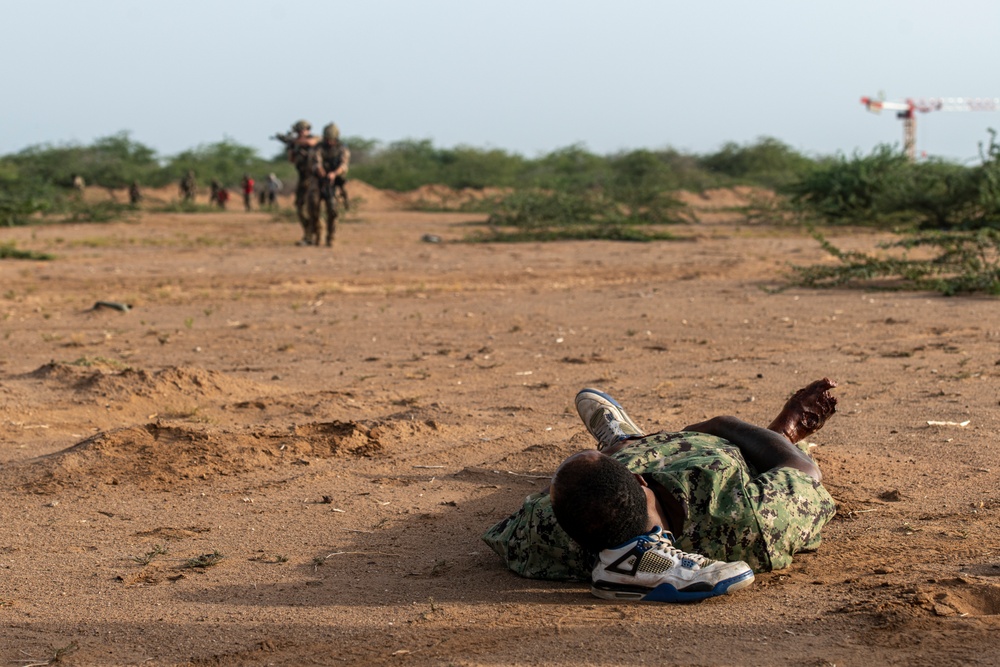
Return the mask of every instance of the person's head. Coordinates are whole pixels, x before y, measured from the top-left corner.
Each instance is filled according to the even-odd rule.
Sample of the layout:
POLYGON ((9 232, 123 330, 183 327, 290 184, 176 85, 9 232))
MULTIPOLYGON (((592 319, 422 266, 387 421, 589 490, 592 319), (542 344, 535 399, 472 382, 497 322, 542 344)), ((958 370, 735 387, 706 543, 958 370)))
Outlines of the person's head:
POLYGON ((553 477, 550 489, 552 507, 559 524, 571 538, 588 550, 597 551, 617 546, 646 531, 648 519, 647 498, 643 483, 621 463, 595 450, 588 450, 569 457, 560 466, 553 477))
POLYGON ((333 143, 339 141, 340 133, 338 126, 334 123, 331 122, 323 128, 323 137, 326 142, 333 143))
POLYGON ((308 121, 304 120, 299 120, 292 127, 293 131, 297 133, 300 137, 308 136, 311 131, 311 125, 308 121))

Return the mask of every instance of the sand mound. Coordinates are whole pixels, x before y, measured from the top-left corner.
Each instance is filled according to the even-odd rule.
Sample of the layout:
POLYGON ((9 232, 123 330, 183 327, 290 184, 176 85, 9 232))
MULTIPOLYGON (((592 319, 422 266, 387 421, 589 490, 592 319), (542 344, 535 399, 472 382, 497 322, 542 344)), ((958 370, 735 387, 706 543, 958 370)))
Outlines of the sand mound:
POLYGON ((713 211, 741 209, 751 205, 773 202, 776 197, 773 191, 749 186, 737 186, 730 188, 723 188, 709 189, 699 193, 680 190, 674 194, 681 201, 694 209, 701 211, 713 211))
POLYGON ((260 386, 254 382, 230 377, 220 372, 194 367, 169 367, 161 370, 152 372, 142 369, 127 369, 120 372, 107 374, 102 372, 95 373, 81 383, 81 388, 86 388, 101 395, 118 399, 127 399, 135 396, 147 398, 180 394, 189 397, 193 395, 203 398, 226 397, 260 393, 260 386))
POLYGON ((375 457, 383 454, 386 442, 402 439, 435 427, 409 420, 348 422, 334 421, 300 425, 288 431, 261 431, 238 433, 179 425, 152 423, 102 432, 60 452, 32 460, 5 472, 6 483, 38 493, 51 493, 61 489, 126 484, 136 485, 144 490, 165 490, 187 483, 294 465, 309 465, 312 460, 339 457, 375 457))
POLYGON ((265 386, 255 382, 232 377, 220 372, 196 367, 169 367, 156 371, 128 368, 120 370, 101 364, 81 365, 50 362, 27 374, 27 376, 120 402, 127 402, 136 398, 151 399, 229 399, 259 395, 269 389, 265 386))
POLYGON ((348 181, 347 188, 350 198, 362 201, 362 210, 377 211, 425 209, 459 209, 469 204, 504 193, 504 190, 496 188, 477 189, 471 188, 455 189, 442 185, 425 185, 411 191, 401 192, 390 190, 380 190, 364 182, 352 179, 348 181))

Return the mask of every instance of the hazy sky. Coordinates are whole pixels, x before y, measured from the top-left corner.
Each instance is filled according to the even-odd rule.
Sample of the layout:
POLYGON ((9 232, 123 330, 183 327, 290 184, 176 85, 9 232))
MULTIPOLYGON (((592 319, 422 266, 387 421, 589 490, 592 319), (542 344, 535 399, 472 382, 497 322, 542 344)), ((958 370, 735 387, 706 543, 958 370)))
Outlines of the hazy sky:
MULTIPOLYGON (((40 143, 86 142, 124 130, 163 156, 228 138, 272 156, 280 147, 267 137, 304 117, 318 127, 334 119, 345 134, 381 140, 430 139, 438 146, 498 147, 531 157, 579 142, 602 155, 624 149, 672 147, 685 152, 707 153, 730 141, 745 143, 770 135, 809 155, 867 152, 880 143, 901 143, 902 126, 892 113, 867 114, 858 98, 883 92, 889 101, 915 97, 1000 97, 1000 2, 993 0, 684 1, 503 0, 367 0, 314 2, 183 0, 0 0, 0 61, 5 64, 0 96, 0 155, 40 143)), ((1000 130, 1000 112, 935 112, 918 116, 917 150, 952 159, 972 160, 990 127, 1000 130)))

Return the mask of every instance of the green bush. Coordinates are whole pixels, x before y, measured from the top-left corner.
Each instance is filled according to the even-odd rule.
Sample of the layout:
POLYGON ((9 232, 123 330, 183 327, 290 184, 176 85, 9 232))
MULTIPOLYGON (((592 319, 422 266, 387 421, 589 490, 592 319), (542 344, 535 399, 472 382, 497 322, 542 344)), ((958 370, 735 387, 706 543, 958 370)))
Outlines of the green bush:
POLYGON ((130 139, 128 131, 98 139, 90 146, 71 144, 56 146, 46 144, 29 147, 7 158, 16 167, 24 178, 68 188, 72 186, 74 176, 82 176, 87 184, 111 188, 125 188, 133 180, 146 184, 154 180, 159 173, 160 166, 155 153, 151 148, 130 139))
POLYGON ((924 230, 974 229, 1000 226, 1000 151, 992 130, 989 146, 984 152, 982 165, 969 167, 938 159, 913 164, 898 150, 882 144, 867 156, 838 157, 812 169, 797 181, 781 188, 801 210, 830 222, 886 226, 901 225, 924 230))
POLYGON ((586 192, 575 193, 552 190, 519 190, 494 200, 493 209, 487 220, 490 230, 488 234, 475 236, 473 240, 484 241, 538 241, 568 239, 594 239, 644 241, 675 238, 670 233, 639 228, 653 224, 675 223, 681 220, 677 212, 682 206, 672 200, 666 210, 655 209, 650 206, 634 209, 628 204, 611 198, 601 190, 595 189, 586 192))
POLYGON ((275 172, 283 180, 294 180, 294 170, 285 158, 283 154, 270 161, 262 159, 254 148, 238 144, 228 139, 218 142, 199 146, 194 149, 184 151, 169 159, 161 171, 157 185, 163 185, 173 182, 179 182, 189 170, 193 170, 199 184, 204 187, 213 179, 218 180, 224 187, 237 188, 245 172, 258 179, 270 172, 275 172))
POLYGON ((772 137, 761 137, 755 143, 743 146, 728 141, 718 152, 700 157, 699 166, 712 174, 720 174, 728 177, 737 183, 773 187, 779 187, 799 180, 814 167, 815 161, 801 154, 782 142, 772 137))
POLYGON ((5 259, 40 260, 50 260, 55 257, 51 254, 25 250, 19 250, 13 242, 0 244, 0 260, 5 259))
POLYGON ((462 146, 451 149, 436 149, 430 140, 406 140, 393 143, 384 148, 367 144, 359 157, 351 143, 347 144, 352 152, 350 176, 380 188, 401 191, 410 191, 425 185, 440 184, 457 189, 513 186, 523 168, 524 159, 497 149, 483 150, 462 146))
POLYGON ((51 188, 35 181, 27 181, 17 178, 9 177, 12 172, 8 170, 0 170, 0 173, 7 173, 7 178, 0 176, 0 226, 17 226, 30 224, 34 219, 35 214, 49 210, 53 205, 54 196, 51 188))
POLYGON ((834 222, 849 223, 877 222, 885 216, 899 211, 900 202, 905 200, 905 186, 911 166, 904 154, 888 146, 880 145, 867 157, 856 154, 849 158, 839 156, 829 162, 810 171, 798 180, 787 185, 781 191, 790 195, 793 203, 834 222))
POLYGON ((836 247, 817 232, 812 233, 828 253, 840 261, 836 265, 793 266, 790 284, 814 288, 829 287, 861 287, 866 289, 923 290, 935 291, 948 296, 964 293, 983 293, 1000 296, 1000 231, 993 229, 981 229, 976 231, 938 232, 924 232, 907 236, 900 240, 878 246, 884 250, 902 249, 905 255, 880 257, 859 252, 845 252, 836 247), (914 259, 907 256, 908 251, 918 247, 937 251, 931 258, 914 259))
POLYGON ((608 159, 609 173, 603 191, 616 209, 620 209, 628 224, 667 224, 679 222, 677 214, 683 205, 670 193, 677 189, 675 176, 669 165, 655 153, 644 149, 616 155, 608 159))

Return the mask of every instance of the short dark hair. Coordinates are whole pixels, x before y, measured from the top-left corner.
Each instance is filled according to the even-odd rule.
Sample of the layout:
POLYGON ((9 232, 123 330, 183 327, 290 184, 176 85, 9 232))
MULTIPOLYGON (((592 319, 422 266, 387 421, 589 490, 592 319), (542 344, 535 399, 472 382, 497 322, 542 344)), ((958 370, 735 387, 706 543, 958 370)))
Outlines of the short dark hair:
POLYGON ((586 549, 594 552, 617 546, 645 532, 648 520, 646 497, 641 484, 623 464, 605 455, 596 452, 586 455, 575 455, 563 462, 552 479, 552 506, 558 523, 568 535, 586 549))

